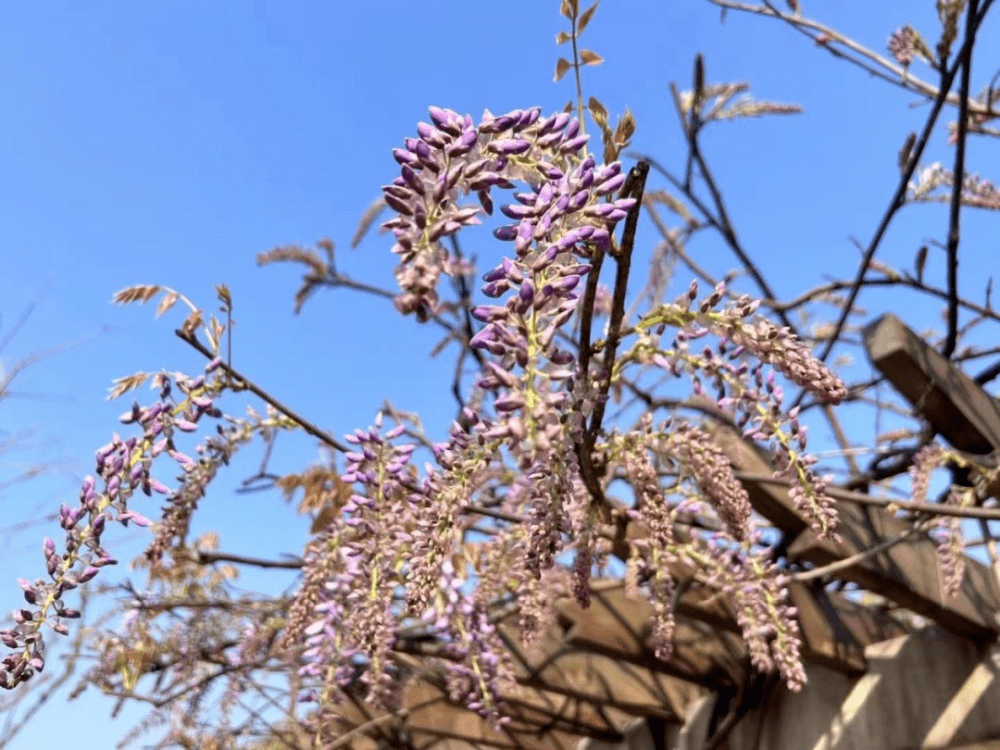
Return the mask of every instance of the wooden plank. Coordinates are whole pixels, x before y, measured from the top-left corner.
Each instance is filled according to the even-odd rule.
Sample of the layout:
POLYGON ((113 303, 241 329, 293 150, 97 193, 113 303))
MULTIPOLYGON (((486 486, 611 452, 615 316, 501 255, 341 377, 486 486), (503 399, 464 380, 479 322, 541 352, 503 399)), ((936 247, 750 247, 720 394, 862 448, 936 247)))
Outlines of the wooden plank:
POLYGON ((994 450, 1000 450, 1000 404, 962 371, 926 343, 894 315, 886 314, 867 326, 863 333, 865 345, 872 363, 933 427, 940 434, 954 447, 975 454, 987 454, 994 450))
MULTIPOLYGON (((977 639, 991 639, 997 632, 996 612, 1000 611, 1000 592, 989 568, 966 556, 965 575, 960 589, 953 597, 944 597, 935 544, 925 535, 920 535, 836 573, 840 577, 881 595, 904 607, 935 621, 952 632, 977 639)), ((889 514, 880 508, 862 507, 839 503, 841 543, 818 539, 811 529, 804 530, 787 548, 790 559, 805 559, 820 567, 844 559, 899 535, 910 528, 910 524, 889 514)))
MULTIPOLYGON (((935 544, 925 537, 918 537, 839 572, 838 576, 882 595, 941 624, 954 632, 976 638, 991 638, 998 630, 995 613, 1000 611, 1000 591, 988 568, 967 557, 965 578, 959 593, 949 599, 944 596, 939 576, 935 544)), ((840 518, 841 543, 818 539, 803 516, 796 510, 787 487, 749 480, 744 482, 755 510, 793 539, 788 548, 789 558, 807 560, 817 566, 839 561, 902 533, 910 526, 881 508, 865 507, 842 501, 834 503, 840 518)), ((751 474, 765 474, 774 471, 756 447, 748 443, 734 427, 715 422, 705 428, 725 451, 736 469, 751 474)))

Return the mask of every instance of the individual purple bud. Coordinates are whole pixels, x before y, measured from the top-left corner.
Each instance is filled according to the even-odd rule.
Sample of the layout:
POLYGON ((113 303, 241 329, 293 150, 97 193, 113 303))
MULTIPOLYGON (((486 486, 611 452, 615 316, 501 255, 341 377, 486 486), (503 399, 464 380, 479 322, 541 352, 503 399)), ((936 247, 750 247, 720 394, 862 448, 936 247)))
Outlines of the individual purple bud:
POLYGON ((554 364, 559 365, 566 365, 575 362, 575 356, 569 351, 561 349, 552 349, 548 355, 548 359, 554 364))
POLYGON ((84 583, 92 579, 100 572, 100 568, 90 565, 84 571, 80 573, 77 579, 79 583, 84 583))
POLYGON ((502 265, 484 273, 482 279, 487 282, 496 282, 506 277, 507 272, 505 267, 502 265))
POLYGON ((132 510, 119 514, 117 520, 127 527, 129 521, 131 521, 137 525, 143 527, 147 527, 152 525, 152 521, 148 518, 132 510))
POLYGON ((46 559, 50 559, 56 552, 56 547, 55 543, 53 539, 46 537, 43 542, 43 553, 46 559))
POLYGON ((502 241, 512 241, 516 239, 518 235, 518 225, 506 225, 495 229, 493 233, 496 238, 502 241))
POLYGON ((434 132, 434 128, 430 124, 422 122, 417 123, 417 130, 418 134, 422 139, 426 140, 432 137, 434 132))
POLYGON ((558 198, 554 206, 550 210, 554 217, 560 217, 568 213, 568 211, 570 196, 566 194, 562 194, 558 198))
POLYGON ((475 307, 471 311, 471 315, 475 318, 485 323, 493 322, 507 317, 508 313, 507 308, 500 306, 491 306, 483 305, 475 307))
POLYGON ((425 192, 424 184, 417 172, 405 163, 401 168, 401 177, 406 186, 422 196, 425 192))
POLYGON ((546 213, 539 220, 534 228, 533 237, 536 240, 541 240, 548 234, 551 228, 552 218, 550 214, 546 213))
POLYGON ((491 282, 484 285, 481 290, 482 290, 483 294, 491 298, 497 298, 503 295, 507 288, 507 284, 500 282, 491 282))
POLYGON ((392 150, 393 156, 398 163, 402 165, 407 165, 414 166, 418 165, 420 161, 416 154, 409 150, 398 148, 392 150))
POLYGON ((452 135, 456 136, 461 134, 464 123, 462 116, 452 110, 431 106, 429 109, 429 113, 436 126, 442 130, 452 135))
POLYGON ((611 243, 611 238, 609 232, 604 229, 595 229, 593 235, 589 238, 591 242, 593 242, 599 250, 606 251, 610 249, 611 243))
POLYGON ((141 416, 141 410, 138 402, 134 401, 129 411, 125 412, 119 416, 119 421, 124 424, 128 424, 133 423, 139 420, 141 416))
POLYGON ((500 139, 489 142, 486 147, 488 151, 506 156, 522 154, 531 149, 531 143, 524 139, 514 138, 508 139, 500 139))
POLYGON ((141 480, 146 470, 142 462, 137 462, 132 468, 129 473, 129 482, 132 487, 136 487, 141 480))
POLYGON ((103 470, 105 463, 112 453, 117 450, 117 446, 113 443, 109 443, 98 450, 95 455, 96 463, 96 469, 99 474, 103 474, 103 470))
MULTIPOLYGON (((613 202, 612 206, 613 205, 618 209, 625 211, 627 211, 634 207, 637 202, 636 198, 622 198, 613 202)), ((720 297, 721 300, 721 294, 720 297)))
POLYGON ((448 170, 445 176, 444 183, 448 191, 456 187, 464 172, 465 166, 464 162, 460 162, 452 165, 448 170))
POLYGON ((194 422, 184 419, 176 419, 172 425, 183 432, 193 432, 197 430, 197 426, 194 422))
POLYGON ((520 313, 526 312, 534 300, 536 291, 535 286, 530 279, 524 279, 519 290, 519 297, 521 305, 520 313))
POLYGON ((26 579, 20 578, 18 582, 22 589, 26 601, 30 604, 37 604, 37 593, 33 586, 26 579))
POLYGON ((446 219, 444 219, 431 226, 429 230, 428 237, 428 242, 435 242, 444 237, 454 234, 460 230, 463 224, 459 222, 446 219))
POLYGON ((566 291, 570 291, 577 286, 581 278, 581 276, 575 274, 571 274, 561 279, 555 283, 556 288, 566 291))
POLYGON ((625 215, 625 212, 618 209, 614 203, 599 203, 587 207, 583 210, 583 214, 588 217, 602 219, 610 221, 612 216, 619 214, 625 215))
POLYGON ((475 191, 483 209, 488 215, 492 216, 494 208, 492 200, 489 195, 488 191, 484 190, 475 191))
POLYGON ((531 264, 532 270, 536 272, 540 271, 550 265, 556 258, 560 250, 559 245, 551 245, 543 252, 539 254, 531 264))
POLYGON ((154 478, 148 477, 143 484, 143 491, 147 496, 154 492, 160 494, 168 495, 172 492, 169 487, 154 478))
POLYGON ((518 392, 508 392, 496 399, 494 403, 494 407, 498 412, 505 413, 513 412, 522 409, 526 404, 524 395, 518 392))
POLYGON ((430 159, 432 151, 429 145, 424 141, 420 139, 410 138, 406 138, 404 142, 407 149, 418 157, 419 161, 423 163, 430 159))
POLYGON ((449 215, 452 221, 465 225, 475 225, 481 223, 477 217, 480 211, 478 207, 470 206, 458 210, 449 215))
POLYGON ((568 205, 568 212, 574 212, 578 211, 588 204, 591 196, 588 190, 584 189, 575 193, 571 198, 568 205))
POLYGON ((547 179, 553 181, 561 181, 565 176, 563 172, 557 167, 549 162, 541 161, 535 165, 536 170, 547 179))
POLYGON ((550 205, 555 196, 555 190, 550 182, 546 182, 541 187, 537 195, 535 206, 541 210, 543 210, 550 205))
POLYGON ((566 138, 571 139, 577 136, 580 128, 580 123, 577 118, 573 117, 569 122, 564 132, 566 138))
POLYGON ((598 184, 594 189, 594 194, 600 196, 615 192, 623 185, 626 178, 624 174, 619 174, 598 184))
POLYGON ((509 258, 505 257, 502 261, 501 266, 507 279, 515 283, 522 283, 524 276, 516 262, 509 258))
POLYGON ((542 149, 547 150, 551 148, 561 141, 563 137, 562 133, 557 131, 557 132, 548 133, 537 138, 535 142, 538 147, 542 149))
POLYGON ((622 172, 622 166, 621 162, 617 161, 602 166, 594 170, 594 178, 596 183, 602 183, 619 174, 622 172))
POLYGON ((519 256, 523 256, 530 246, 533 239, 538 237, 538 231, 528 220, 522 220, 517 229, 517 233, 515 239, 515 251, 519 256))
POLYGON ((509 218, 519 220, 534 216, 536 211, 533 207, 514 204, 509 205, 505 205, 501 207, 501 213, 502 213, 509 218))
POLYGON ((474 129, 468 129, 463 131, 458 141, 455 142, 446 147, 446 153, 450 156, 463 156, 472 150, 478 140, 478 132, 474 129))

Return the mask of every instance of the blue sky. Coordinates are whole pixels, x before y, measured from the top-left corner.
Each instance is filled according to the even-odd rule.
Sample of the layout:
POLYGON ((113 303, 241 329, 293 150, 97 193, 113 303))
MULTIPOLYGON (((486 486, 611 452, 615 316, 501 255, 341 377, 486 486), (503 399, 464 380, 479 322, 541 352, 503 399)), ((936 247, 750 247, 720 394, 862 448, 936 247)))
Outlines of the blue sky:
MULTIPOLYGON (((188 2, 158 4, 47 2, 10 6, 0 33, 0 166, 0 316, 0 337, 30 303, 36 310, 0 359, 6 367, 34 350, 73 345, 27 370, 0 411, 0 431, 24 435, 23 450, 0 457, 0 479, 35 461, 53 464, 51 475, 0 494, 6 523, 70 503, 97 447, 106 442, 127 402, 104 402, 111 379, 142 369, 197 370, 201 359, 171 334, 179 317, 153 321, 151 308, 118 309, 109 304, 113 292, 135 283, 169 284, 212 309, 214 283, 228 283, 236 305, 235 366, 337 436, 370 423, 383 398, 424 415, 431 436, 439 439, 452 416, 450 359, 427 360, 437 332, 397 316, 387 303, 344 291, 320 292, 297 318, 291 313, 297 268, 256 268, 254 255, 279 244, 335 240, 341 269, 361 280, 393 286, 388 238, 373 235, 356 251, 347 247, 360 215, 397 171, 389 151, 412 133, 431 103, 474 115, 536 105, 553 112, 574 95, 569 77, 554 85, 555 34, 565 26, 556 0, 511 5, 447 1, 366 3, 188 2)), ((682 149, 667 83, 689 88, 694 53, 704 53, 709 82, 749 80, 757 98, 802 104, 804 115, 714 125, 704 144, 744 242, 782 296, 804 289, 827 275, 852 275, 858 261, 850 236, 867 243, 897 181, 896 152, 927 111, 915 98, 834 60, 783 24, 731 14, 723 25, 707 2, 604 1, 582 41, 607 59, 584 73, 585 96, 598 95, 614 118, 630 105, 639 123, 633 147, 677 167, 682 149)), ((267 495, 234 498, 230 489, 253 470, 260 453, 251 451, 204 502, 201 526, 222 532, 222 549, 269 556, 301 550, 306 525, 267 495)), ((9 750, 42 749, 71 736, 77 750, 104 750, 132 726, 127 719, 111 722, 107 701, 87 696, 69 708, 52 704, 9 750)), ((906 21, 934 35, 933 4, 919 16, 899 16, 900 3, 808 4, 805 10, 880 52, 892 31, 906 21)), ((909 208, 897 220, 878 257, 905 266, 924 239, 944 237, 944 208, 909 208)), ((969 213, 960 278, 966 290, 992 273, 992 215, 969 213)), ((19 600, 15 577, 39 575, 41 531, 33 529, 10 538, 0 566, 9 609, 19 600)), ((871 317, 894 306, 922 326, 938 325, 935 306, 865 294, 860 303, 871 317)), ((317 457, 312 440, 285 440, 274 466, 293 471, 317 457)), ((701 242, 691 248, 706 265, 722 271, 735 263, 717 243, 701 242)), ((997 158, 987 144, 972 143, 971 168, 996 177, 997 158)), ((497 251, 486 232, 464 238, 467 247, 488 260, 497 251)), ((929 147, 929 160, 952 158, 941 132, 929 147)), ((283 585, 272 578, 250 576, 247 585, 283 585)), ((639 244, 655 241, 649 225, 642 227, 639 244)))

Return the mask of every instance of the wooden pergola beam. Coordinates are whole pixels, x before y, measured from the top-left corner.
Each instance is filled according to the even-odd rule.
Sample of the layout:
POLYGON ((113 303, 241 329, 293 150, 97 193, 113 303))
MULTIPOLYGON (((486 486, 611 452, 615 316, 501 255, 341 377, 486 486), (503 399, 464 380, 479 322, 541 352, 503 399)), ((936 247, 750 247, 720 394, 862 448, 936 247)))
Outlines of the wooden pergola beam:
MULTIPOLYGON (((997 633, 996 611, 1000 611, 1000 592, 989 568, 967 557, 965 577, 960 590, 954 598, 944 596, 938 570, 936 545, 924 535, 897 545, 879 555, 870 557, 839 572, 838 576, 880 594, 904 607, 932 619, 953 632, 975 638, 991 638, 997 633)), ((787 488, 770 483, 748 480, 744 482, 754 509, 789 536, 788 554, 791 559, 804 559, 819 567, 845 559, 906 531, 910 525, 881 508, 865 507, 842 501, 834 503, 839 515, 841 542, 818 538, 811 530, 807 519, 796 508, 787 488)), ((707 428, 713 438, 725 451, 736 469, 749 474, 772 474, 773 468, 757 447, 746 441, 734 427, 717 422, 707 428)))
POLYGON ((885 314, 865 327, 863 334, 865 345, 872 363, 909 402, 922 417, 955 448, 975 454, 987 454, 1000 448, 1000 404, 962 371, 925 342, 893 314, 885 314))

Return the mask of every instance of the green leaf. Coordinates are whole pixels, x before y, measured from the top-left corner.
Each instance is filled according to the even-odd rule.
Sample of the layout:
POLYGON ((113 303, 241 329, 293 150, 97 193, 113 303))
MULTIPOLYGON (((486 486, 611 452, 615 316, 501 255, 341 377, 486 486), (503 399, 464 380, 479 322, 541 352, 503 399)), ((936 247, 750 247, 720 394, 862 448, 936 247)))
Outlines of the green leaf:
POLYGON ((554 82, 558 82, 571 67, 571 63, 564 58, 560 57, 557 61, 554 78, 554 82))

